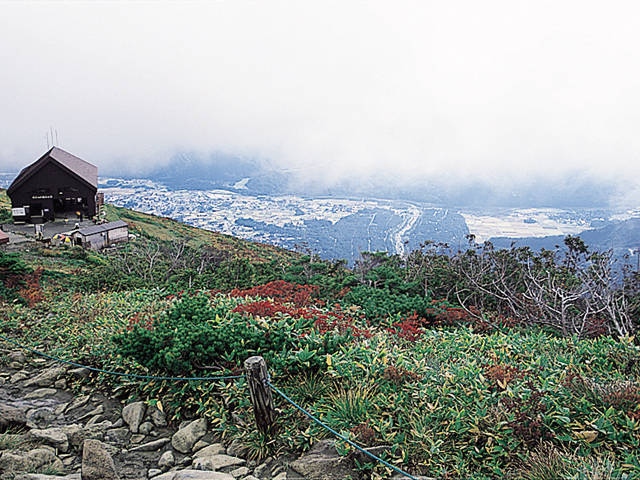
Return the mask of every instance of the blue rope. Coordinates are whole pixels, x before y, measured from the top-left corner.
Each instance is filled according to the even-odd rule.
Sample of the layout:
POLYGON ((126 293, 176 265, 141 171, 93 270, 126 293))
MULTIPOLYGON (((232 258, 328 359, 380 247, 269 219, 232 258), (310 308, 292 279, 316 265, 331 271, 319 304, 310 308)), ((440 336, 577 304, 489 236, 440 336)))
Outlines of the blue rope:
POLYGON ((417 478, 393 465, 379 457, 366 450, 330 427, 299 405, 280 390, 268 381, 268 386, 305 415, 330 432, 356 449, 398 473, 412 480, 417 480, 417 478))
POLYGON ((23 345, 15 341, 4 336, 0 335, 0 339, 12 344, 20 348, 47 359, 60 363, 66 364, 96 372, 116 376, 144 380, 173 381, 199 381, 222 380, 227 380, 243 378, 245 375, 233 376, 221 376, 199 377, 187 377, 155 376, 135 374, 111 371, 101 369, 58 358, 39 351, 23 345))

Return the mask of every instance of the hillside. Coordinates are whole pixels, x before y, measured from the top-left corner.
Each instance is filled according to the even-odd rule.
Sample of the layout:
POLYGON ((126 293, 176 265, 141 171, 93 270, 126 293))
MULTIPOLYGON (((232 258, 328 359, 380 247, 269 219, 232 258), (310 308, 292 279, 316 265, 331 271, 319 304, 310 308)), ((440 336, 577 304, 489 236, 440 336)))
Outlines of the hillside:
MULTIPOLYGON (((365 254, 354 268, 194 228, 163 218, 107 205, 107 219, 129 221, 137 238, 123 247, 97 253, 71 247, 36 246, 11 254, 0 251, 0 343, 28 348, 96 369, 83 379, 73 379, 72 388, 83 392, 101 389, 106 397, 136 400, 164 409, 172 426, 178 427, 185 418, 205 419, 217 441, 258 463, 271 456, 304 452, 328 438, 352 470, 352 478, 366 480, 392 478, 391 464, 408 475, 447 479, 640 478, 640 351, 636 337, 640 307, 640 291, 637 274, 604 284, 595 281, 610 275, 606 256, 587 257, 579 238, 566 239, 567 257, 547 257, 517 249, 495 250, 481 244, 452 256, 442 254, 435 243, 410 252, 406 258, 379 253, 365 254), (243 362, 256 354, 266 359, 277 415, 268 433, 256 430, 243 362), (555 299, 573 302, 563 316, 555 315, 555 299), (211 375, 229 376, 222 383, 200 380, 211 375), (346 439, 378 457, 363 457, 346 439), (315 413, 315 421, 301 412, 299 406, 315 413)), ((2 370, 11 360, 0 357, 0 380, 11 383, 14 374, 2 370)), ((5 440, 0 443, 0 456, 16 447, 5 440)), ((13 438, 14 432, 0 431, 0 438, 13 438)))
POLYGON ((213 248, 230 254, 236 257, 249 259, 253 262, 284 261, 289 261, 297 255, 293 252, 270 245, 245 240, 235 237, 190 226, 166 217, 160 217, 110 205, 106 205, 107 220, 112 221, 120 219, 126 221, 129 225, 132 233, 141 235, 144 237, 169 242, 186 242, 189 246, 197 248, 204 247, 213 248))

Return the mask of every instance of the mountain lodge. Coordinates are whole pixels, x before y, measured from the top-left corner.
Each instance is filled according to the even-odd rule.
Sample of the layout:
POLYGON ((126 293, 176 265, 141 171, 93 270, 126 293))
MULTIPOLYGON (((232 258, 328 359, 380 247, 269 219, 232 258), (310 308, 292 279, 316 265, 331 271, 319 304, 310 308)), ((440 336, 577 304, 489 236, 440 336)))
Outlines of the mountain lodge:
POLYGON ((52 221, 56 218, 67 218, 71 215, 87 218, 91 218, 97 214, 96 200, 98 177, 98 171, 97 167, 57 147, 53 147, 36 161, 22 170, 7 189, 7 193, 11 201, 14 221, 21 222, 41 223, 47 221, 52 221))

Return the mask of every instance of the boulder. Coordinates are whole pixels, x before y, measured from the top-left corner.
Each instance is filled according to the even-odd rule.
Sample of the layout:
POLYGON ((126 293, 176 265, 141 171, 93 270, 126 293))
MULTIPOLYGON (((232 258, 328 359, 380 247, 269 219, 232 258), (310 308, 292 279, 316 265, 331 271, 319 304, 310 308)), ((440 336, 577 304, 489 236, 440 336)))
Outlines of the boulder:
POLYGON ((40 407, 33 409, 29 410, 26 415, 27 423, 28 428, 45 428, 50 425, 56 417, 55 410, 51 407, 40 407))
POLYGON ((27 422, 25 410, 14 407, 0 402, 0 432, 5 431, 10 428, 17 429, 25 427, 27 422))
POLYGON ((113 459, 105 447, 99 440, 89 439, 83 443, 82 461, 81 476, 82 480, 119 480, 113 459))
POLYGON ((158 461, 158 467, 164 471, 172 468, 175 464, 175 457, 172 451, 170 450, 163 453, 158 461))
POLYGON ((204 457, 214 455, 224 454, 227 453, 226 450, 222 444, 217 443, 205 447, 199 450, 194 454, 194 458, 204 457))
POLYGON ((122 411, 122 417, 125 422, 129 427, 132 433, 138 433, 140 425, 143 421, 145 414, 146 409, 146 405, 142 402, 135 402, 125 406, 122 411))
POLYGON ((198 470, 206 470, 217 471, 229 467, 244 465, 246 462, 245 460, 237 457, 233 457, 225 454, 215 454, 217 455, 201 456, 193 460, 193 467, 198 470))
POLYGON ((174 449, 184 454, 191 453, 193 447, 197 441, 207 433, 207 420, 203 418, 191 422, 179 430, 172 436, 171 443, 174 449))
POLYGON ((24 386, 27 387, 35 386, 42 387, 52 387, 56 380, 60 377, 66 373, 66 367, 62 366, 55 366, 45 370, 39 374, 29 380, 25 381, 24 386))
POLYGON ((236 480, 233 476, 229 474, 218 472, 194 470, 187 469, 173 472, 168 472, 153 478, 157 480, 236 480))
POLYGON ((153 424, 157 427, 166 427, 167 425, 166 415, 159 409, 153 405, 148 407, 147 412, 153 424))
POLYGON ((331 480, 341 478, 359 478, 351 463, 346 459, 338 455, 334 446, 334 441, 330 440, 322 440, 312 447, 310 451, 297 460, 291 463, 291 467, 297 472, 310 480, 331 480))
POLYGON ((55 428, 41 429, 34 429, 30 430, 29 435, 35 440, 50 446, 64 453, 69 452, 69 441, 68 437, 62 428, 53 427, 55 428))

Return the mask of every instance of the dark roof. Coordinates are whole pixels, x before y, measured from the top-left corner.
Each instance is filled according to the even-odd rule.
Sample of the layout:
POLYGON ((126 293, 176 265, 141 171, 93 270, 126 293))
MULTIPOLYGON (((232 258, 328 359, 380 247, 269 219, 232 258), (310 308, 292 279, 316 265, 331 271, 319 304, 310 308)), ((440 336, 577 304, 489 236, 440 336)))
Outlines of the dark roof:
POLYGON ((119 220, 111 222, 88 227, 78 230, 75 232, 71 232, 74 234, 79 234, 83 236, 89 236, 123 227, 128 227, 128 224, 124 221, 119 220))
POLYGON ((7 190, 8 195, 29 178, 46 163, 52 160, 56 162, 71 173, 75 175, 88 184, 97 189, 98 179, 98 171, 97 167, 57 147, 53 147, 35 162, 23 169, 14 180, 7 190))

